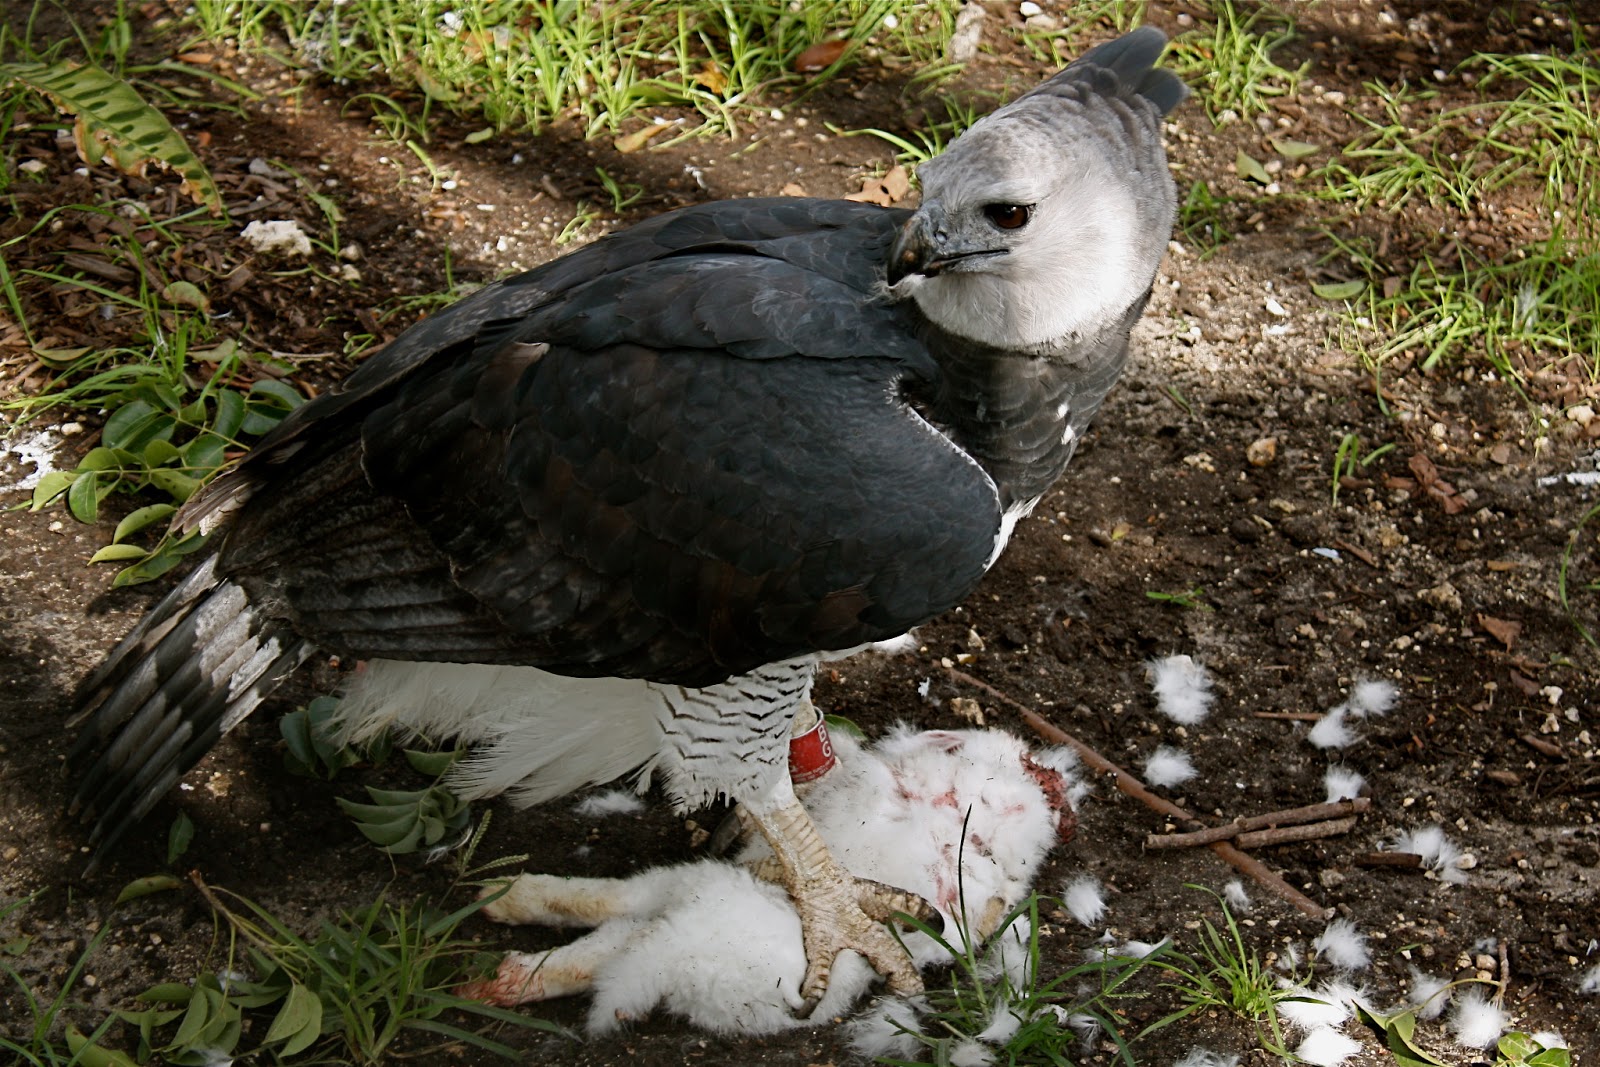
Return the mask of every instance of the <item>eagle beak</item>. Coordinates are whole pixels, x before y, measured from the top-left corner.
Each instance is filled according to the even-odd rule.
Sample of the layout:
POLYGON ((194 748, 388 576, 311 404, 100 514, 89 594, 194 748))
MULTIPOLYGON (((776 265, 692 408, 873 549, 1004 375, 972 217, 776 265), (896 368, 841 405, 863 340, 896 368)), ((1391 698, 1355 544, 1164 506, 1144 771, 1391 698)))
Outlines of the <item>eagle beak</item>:
POLYGON ((886 271, 887 281, 891 288, 913 274, 931 278, 953 267, 957 270, 976 269, 963 263, 968 260, 984 260, 1007 254, 1005 247, 970 247, 950 235, 947 217, 936 201, 926 203, 905 223, 890 250, 886 271))
POLYGON ((933 205, 924 205, 908 219, 891 247, 887 267, 887 282, 894 287, 910 275, 917 274, 932 276, 938 274, 936 227, 930 209, 933 205))

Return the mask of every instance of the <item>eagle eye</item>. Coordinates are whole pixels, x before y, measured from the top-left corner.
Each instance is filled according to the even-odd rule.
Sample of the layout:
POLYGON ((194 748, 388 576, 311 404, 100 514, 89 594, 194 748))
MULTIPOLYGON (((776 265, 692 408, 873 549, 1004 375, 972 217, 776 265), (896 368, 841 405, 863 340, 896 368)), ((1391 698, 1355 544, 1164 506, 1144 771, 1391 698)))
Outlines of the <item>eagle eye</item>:
POLYGON ((1000 229, 1013 230, 1023 227, 1029 220, 1031 213, 1029 206, 1010 204, 993 203, 985 206, 983 212, 990 222, 1000 229))

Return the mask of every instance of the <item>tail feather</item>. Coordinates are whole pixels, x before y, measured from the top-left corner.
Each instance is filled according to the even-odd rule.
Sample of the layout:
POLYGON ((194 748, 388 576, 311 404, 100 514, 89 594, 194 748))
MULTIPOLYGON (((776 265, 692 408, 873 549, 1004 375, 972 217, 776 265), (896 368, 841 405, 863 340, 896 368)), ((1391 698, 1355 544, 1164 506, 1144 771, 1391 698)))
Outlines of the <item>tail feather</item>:
POLYGON ((81 780, 71 807, 93 823, 89 841, 97 846, 91 872, 109 850, 223 735, 246 716, 314 650, 312 645, 252 606, 241 588, 216 573, 215 560, 207 560, 120 643, 81 688, 77 721, 84 725, 68 761, 81 780))

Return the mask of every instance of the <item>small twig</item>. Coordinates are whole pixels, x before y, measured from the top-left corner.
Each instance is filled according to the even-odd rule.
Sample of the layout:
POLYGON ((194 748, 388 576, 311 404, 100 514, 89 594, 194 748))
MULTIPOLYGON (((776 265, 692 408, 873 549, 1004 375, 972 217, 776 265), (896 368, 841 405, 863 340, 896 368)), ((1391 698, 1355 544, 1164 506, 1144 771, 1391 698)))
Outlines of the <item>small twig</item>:
MULTIPOLYGON (((945 669, 952 678, 982 691, 1013 709, 1034 731, 1052 742, 1072 747, 1084 763, 1095 771, 1112 776, 1118 790, 1166 816, 1199 827, 1200 821, 1180 807, 1154 794, 1136 777, 1114 764, 1090 746, 1055 726, 1026 706, 998 689, 954 667, 945 669)), ((1217 841, 1208 846, 1221 858, 1310 917, 1325 920, 1334 914, 1333 909, 1322 908, 1260 862, 1226 841, 1217 841)))
POLYGON ((1523 734, 1518 736, 1524 743, 1547 756, 1564 759, 1566 755, 1564 751, 1560 746, 1542 739, 1532 734, 1523 734))
POLYGON ((1376 852, 1358 855, 1352 858, 1351 862, 1354 866, 1366 868, 1386 867, 1407 868, 1420 868, 1423 859, 1419 854, 1406 852, 1376 852))
POLYGON ((1498 1007, 1502 1005, 1508 988, 1509 980, 1509 964, 1507 942, 1501 938, 1498 942, 1498 953, 1499 969, 1497 987, 1492 999, 1493 1003, 1498 1007))
POLYGON ((1362 548, 1342 539, 1336 539, 1333 543, 1334 547, 1347 551, 1373 569, 1381 569, 1380 565, 1374 556, 1369 552, 1362 548))
POLYGON ((1228 824, 1185 833, 1146 836, 1145 847, 1152 849, 1188 847, 1239 837, 1246 832, 1272 827, 1282 827, 1344 817, 1364 812, 1371 807, 1371 798, 1362 797, 1329 803, 1325 803, 1237 818, 1228 824))
POLYGON ((1357 818, 1353 815, 1343 818, 1307 824, 1279 827, 1242 833, 1232 840, 1239 848, 1251 848, 1296 842, 1340 835, 1348 832, 1356 826, 1357 818))
POLYGON ((1261 719, 1313 722, 1320 721, 1323 717, 1321 713, 1305 712, 1254 712, 1251 716, 1261 719))

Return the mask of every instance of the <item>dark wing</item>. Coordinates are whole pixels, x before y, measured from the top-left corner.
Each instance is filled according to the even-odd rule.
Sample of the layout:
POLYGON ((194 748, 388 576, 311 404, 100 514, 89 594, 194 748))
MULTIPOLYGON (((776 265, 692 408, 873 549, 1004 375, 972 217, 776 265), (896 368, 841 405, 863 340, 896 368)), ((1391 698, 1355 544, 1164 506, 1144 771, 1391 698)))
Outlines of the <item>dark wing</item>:
MULTIPOLYGON (((637 676, 702 686, 780 658, 891 637, 959 602, 980 579, 999 525, 999 497, 984 471, 921 420, 901 398, 901 381, 937 373, 899 311, 873 295, 895 215, 823 202, 720 204, 682 220, 695 237, 663 255, 593 257, 600 273, 552 280, 578 257, 462 312, 464 321, 423 324, 446 344, 431 354, 406 347, 352 380, 352 390, 292 424, 250 475, 255 481, 221 552, 221 567, 259 602, 277 605, 297 634, 348 656, 531 664, 570 674, 637 676), (829 234, 807 212, 843 221, 829 234), (495 302, 518 308, 513 318, 500 318, 495 302), (521 292, 545 293, 529 306, 521 292)), ((658 248, 675 216, 643 235, 658 248)))

